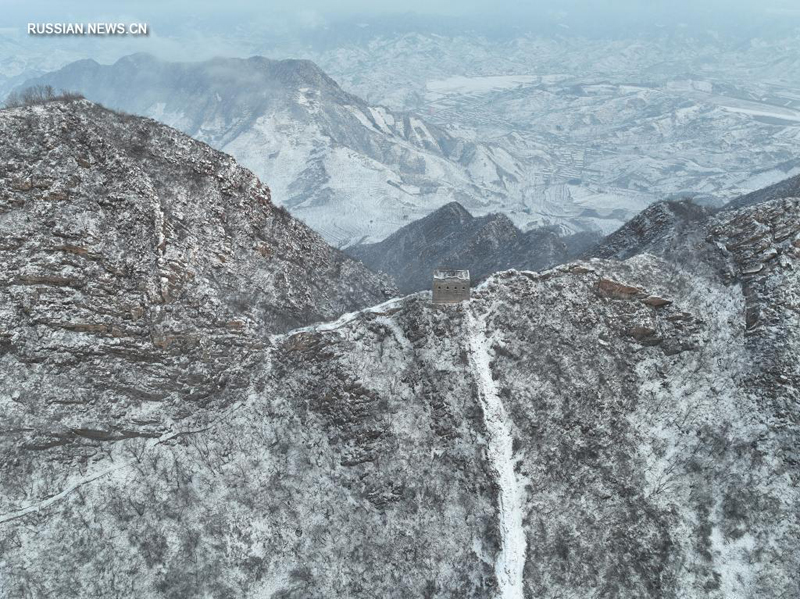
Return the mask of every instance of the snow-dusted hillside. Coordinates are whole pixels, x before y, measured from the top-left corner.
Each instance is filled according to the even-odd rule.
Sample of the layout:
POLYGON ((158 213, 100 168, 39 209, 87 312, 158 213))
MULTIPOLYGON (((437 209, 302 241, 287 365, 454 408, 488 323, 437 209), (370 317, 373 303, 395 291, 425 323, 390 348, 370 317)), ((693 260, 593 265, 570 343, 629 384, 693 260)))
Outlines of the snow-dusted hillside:
POLYGON ((184 418, 200 406, 226 404, 248 385, 247 365, 260 362, 265 336, 382 301, 393 291, 387 282, 327 244, 315 233, 270 202, 270 190, 228 156, 152 120, 115 114, 85 100, 0 111, 0 252, 4 258, 0 279, 0 383, 4 428, 26 434, 36 428, 42 433, 24 443, 28 450, 68 446, 79 438, 110 440, 151 435, 162 423, 184 418))
MULTIPOLYGON (((98 330, 47 331, 61 311, 89 299, 61 304, 47 299, 74 286, 13 278, 5 288, 21 297, 5 304, 3 360, 0 516, 0 595, 80 596, 383 597, 563 598, 792 597, 799 593, 797 427, 799 379, 800 200, 787 198, 698 220, 689 235, 645 237, 638 251, 651 247, 666 257, 638 253, 624 262, 593 259, 538 273, 509 271, 491 277, 460 306, 432 306, 426 293, 395 300, 329 322, 270 336, 244 325, 229 378, 210 391, 202 411, 187 400, 202 381, 188 363, 165 378, 175 396, 158 410, 183 408, 174 419, 133 419, 120 431, 126 403, 93 403, 70 403, 78 376, 49 379, 50 400, 43 409, 28 369, 60 369, 105 381, 104 357, 92 353, 98 330), (12 328, 21 316, 32 325, 24 339, 12 328)), ((9 195, 11 214, 23 204, 35 215, 72 204, 34 180, 27 196, 9 195)), ((98 277, 96 294, 119 279, 147 285, 147 275, 122 267, 98 277)), ((69 151, 54 140, 55 128, 38 151, 54 158, 69 151)), ((249 263, 247 246, 234 245, 227 268, 249 263)), ((212 333, 200 335, 198 346, 212 355, 223 348, 212 333)), ((65 251, 47 245, 39 263, 48 265, 65 251)), ((122 172, 137 172, 130 157, 122 159, 122 172)), ((10 112, 1 116, 24 122, 24 113, 10 112)), ((250 283, 230 280, 232 293, 250 283)), ((22 245, 3 250, 23 257, 22 245)), ((160 372, 163 356, 148 366, 160 372)))
POLYGON ((270 183, 274 199, 323 235, 329 241, 338 245, 380 240, 397 228, 455 199, 479 213, 508 203, 522 176, 512 156, 499 148, 455 138, 412 114, 393 112, 350 95, 310 62, 294 60, 274 61, 258 57, 247 59, 216 59, 201 63, 167 63, 146 55, 132 55, 106 67, 87 59, 27 83, 46 83, 61 88, 81 91, 90 99, 111 107, 153 117, 233 155, 237 160, 270 183))

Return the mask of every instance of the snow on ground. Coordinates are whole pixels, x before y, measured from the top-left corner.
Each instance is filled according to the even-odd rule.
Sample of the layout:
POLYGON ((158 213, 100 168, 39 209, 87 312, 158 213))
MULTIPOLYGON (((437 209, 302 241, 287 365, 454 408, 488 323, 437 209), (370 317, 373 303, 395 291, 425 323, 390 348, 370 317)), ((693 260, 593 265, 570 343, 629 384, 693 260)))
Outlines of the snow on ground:
POLYGON ((381 313, 390 310, 399 306, 407 299, 420 294, 415 294, 408 296, 394 298, 380 304, 361 310, 345 314, 334 321, 323 322, 295 329, 282 334, 271 336, 271 342, 276 345, 280 341, 301 333, 330 331, 338 329, 349 323, 364 314, 371 313, 381 313))
POLYGON ((139 457, 118 461, 111 466, 99 469, 90 474, 72 478, 70 482, 63 490, 44 499, 4 514, 0 514, 0 524, 20 518, 32 512, 39 512, 66 498, 81 487, 103 478, 114 476, 124 476, 124 471, 141 460, 141 456, 154 450, 179 436, 207 431, 220 423, 225 421, 244 404, 238 403, 224 412, 209 425, 196 429, 184 426, 178 430, 165 433, 157 438, 150 439, 139 457))
POLYGON ((708 90, 699 90, 693 92, 687 93, 688 96, 699 101, 711 103, 727 111, 754 116, 769 117, 782 120, 783 121, 800 122, 800 111, 785 107, 779 106, 766 102, 759 102, 733 97, 713 94, 708 90))
POLYGON ((434 99, 438 96, 442 96, 450 94, 482 94, 499 90, 512 89, 537 82, 540 78, 532 75, 495 75, 493 76, 480 76, 476 77, 456 76, 435 80, 429 80, 426 85, 428 92, 429 99, 434 99))
POLYGON ((491 340, 486 336, 485 323, 468 311, 466 315, 470 365, 475 375, 488 436, 488 458, 497 474, 497 483, 500 489, 499 503, 502 550, 494 565, 500 590, 499 599, 523 599, 523 572, 526 559, 526 537, 523 527, 522 492, 516 476, 513 448, 512 424, 501 399, 492 376, 490 362, 491 340))

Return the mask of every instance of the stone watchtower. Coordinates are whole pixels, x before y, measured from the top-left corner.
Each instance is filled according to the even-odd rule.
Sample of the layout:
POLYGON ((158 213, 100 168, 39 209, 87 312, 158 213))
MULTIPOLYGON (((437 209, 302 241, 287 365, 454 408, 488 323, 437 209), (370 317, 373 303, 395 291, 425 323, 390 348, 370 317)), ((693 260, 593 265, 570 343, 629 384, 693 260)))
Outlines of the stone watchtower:
POLYGON ((433 274, 433 304, 449 304, 456 303, 470 299, 470 275, 468 270, 435 270, 433 274))

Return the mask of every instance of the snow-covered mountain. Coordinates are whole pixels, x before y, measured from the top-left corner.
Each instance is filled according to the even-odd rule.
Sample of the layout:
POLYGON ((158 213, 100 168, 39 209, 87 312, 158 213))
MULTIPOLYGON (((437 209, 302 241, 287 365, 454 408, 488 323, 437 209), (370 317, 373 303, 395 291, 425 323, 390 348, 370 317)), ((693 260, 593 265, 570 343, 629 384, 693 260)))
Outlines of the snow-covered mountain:
POLYGON ((796 83, 800 69, 800 39, 788 23, 756 26, 746 35, 731 35, 720 22, 705 30, 677 26, 636 29, 619 36, 583 36, 567 30, 548 34, 523 33, 494 36, 471 29, 435 32, 409 31, 393 33, 377 30, 373 36, 329 49, 296 51, 315 61, 346 88, 374 103, 422 112, 427 120, 462 138, 489 141, 505 150, 527 169, 517 198, 502 210, 522 229, 557 223, 569 228, 596 228, 607 234, 653 202, 690 196, 716 207, 736 197, 800 173, 796 150, 800 109, 796 83))
MULTIPOLYGON (((522 230, 558 225, 565 233, 592 229, 608 235, 653 202, 690 196, 714 207, 800 172, 796 151, 800 110, 795 81, 800 70, 800 39, 788 24, 763 25, 737 34, 716 23, 712 28, 647 26, 634 34, 586 36, 552 21, 549 30, 527 22, 500 32, 453 20, 423 22, 370 21, 335 23, 300 31, 253 24, 227 34, 225 45, 211 29, 202 34, 210 43, 197 51, 208 57, 209 48, 224 48, 224 55, 298 57, 313 60, 348 92, 365 99, 366 109, 323 109, 312 115, 305 105, 313 85, 291 85, 274 123, 261 121, 249 134, 235 127, 249 118, 209 107, 233 94, 229 84, 211 85, 208 66, 149 65, 141 76, 120 68, 134 83, 105 74, 103 81, 124 92, 98 88, 95 100, 165 120, 227 151, 273 184, 275 201, 288 207, 337 245, 374 242, 450 201, 459 201, 477 216, 502 211, 522 230), (443 150, 422 149, 394 125, 384 128, 379 119, 404 121, 403 127, 426 131, 443 150), (152 86, 170 90, 155 99, 146 95, 152 86), (221 137, 232 126, 240 142, 221 137), (146 71, 173 73, 168 82, 146 71), (334 131, 326 120, 333 110, 334 131), (418 115, 412 127, 408 110, 418 115)), ((105 63, 118 57, 87 50, 84 54, 105 63)), ((248 68, 227 64, 225 69, 249 79, 248 68)), ((40 72, 63 62, 29 63, 40 72)), ((267 78, 255 77, 259 86, 268 86, 267 78)), ((59 86, 78 86, 65 77, 59 86)))
POLYGON ((799 589, 798 407, 800 403, 800 198, 780 199, 696 218, 649 219, 664 231, 681 221, 681 234, 628 236, 628 260, 590 259, 538 273, 509 271, 492 276, 459 306, 432 306, 428 292, 382 302, 382 282, 271 204, 267 188, 228 157, 167 127, 81 101, 0 111, 0 248, 7 264, 0 278, 0 596, 159 597, 430 597, 583 599, 588 596, 733 599, 795 597, 799 589), (324 323, 285 330, 370 302, 378 304, 324 323))
MULTIPOLYGON (((623 262, 599 260, 571 264, 539 274, 510 271, 490 278, 466 305, 431 307, 428 294, 409 296, 322 325, 303 328, 270 338, 264 360, 247 368, 248 394, 237 402, 171 426, 150 426, 149 436, 103 437, 102 419, 59 446, 33 444, 47 426, 24 414, 29 395, 3 396, 4 415, 16 417, 5 440, 0 538, 6 572, 0 591, 13 597, 21 588, 83 596, 394 597, 584 597, 597 592, 623 598, 700 596, 714 598, 780 597, 796 595, 798 563, 797 417, 800 343, 797 311, 800 201, 795 198, 724 213, 707 226, 705 254, 714 258, 701 270, 643 254, 623 262), (755 324, 746 316, 754 305, 765 311, 755 324), (763 266, 757 273, 749 265, 753 257, 763 266)), ((42 356, 54 351, 41 343, 42 356)))
POLYGON ((259 57, 247 59, 219 59, 198 63, 169 63, 138 53, 106 67, 90 60, 80 61, 22 85, 43 83, 84 93, 90 99, 116 109, 153 117, 231 154, 269 183, 275 200, 338 246, 382 239, 399 227, 455 199, 478 213, 508 204, 521 178, 520 168, 505 150, 456 138, 412 114, 395 112, 369 104, 346 92, 311 62, 295 60, 274 61, 259 57))
POLYGON ((6 416, 47 423, 46 439, 27 442, 32 446, 69 444, 82 433, 116 438, 137 430, 146 436, 152 425, 191 414, 194 405, 223 401, 221 389, 242 391, 248 384, 239 369, 258 361, 266 336, 382 301, 394 293, 390 284, 321 240, 320 236, 271 203, 270 190, 228 156, 152 120, 116 114, 85 100, 0 111, 0 245, 4 267, 0 275, 0 380, 6 416))
POLYGON ((473 283, 479 281, 492 273, 513 268, 525 270, 541 270, 568 261, 599 240, 597 233, 582 233, 561 237, 553 229, 543 228, 522 232, 504 214, 492 214, 482 217, 474 217, 462 206, 455 202, 444 206, 431 214, 402 228, 379 243, 350 246, 346 251, 351 256, 361 261, 373 271, 387 273, 393 277, 401 292, 409 293, 430 288, 431 274, 435 268, 444 267, 469 269, 473 283))
POLYGON ((657 253, 661 254, 675 247, 682 247, 686 240, 703 232, 701 225, 709 221, 714 211, 710 209, 696 204, 690 200, 660 202, 648 207, 618 230, 599 241, 594 247, 588 248, 585 255, 589 257, 610 258, 623 260, 644 252, 657 253))

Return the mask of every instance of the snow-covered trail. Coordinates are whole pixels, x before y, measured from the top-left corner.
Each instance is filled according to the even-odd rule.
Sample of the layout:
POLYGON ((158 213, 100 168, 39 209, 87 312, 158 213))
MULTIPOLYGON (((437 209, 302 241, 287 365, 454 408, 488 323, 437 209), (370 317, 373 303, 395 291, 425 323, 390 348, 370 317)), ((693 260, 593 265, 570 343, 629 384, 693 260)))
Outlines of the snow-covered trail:
POLYGON ((526 537, 523 527, 522 504, 522 491, 516 476, 511 423, 493 380, 490 365, 490 340, 486 337, 485 323, 467 310, 466 315, 470 363, 476 380, 488 435, 488 457, 497 475, 497 481, 500 488, 499 507, 500 515, 501 551, 494 565, 500 591, 498 599, 523 599, 523 573, 526 555, 526 537))
MULTIPOLYGON (((61 491, 41 500, 32 503, 25 507, 16 509, 4 514, 0 514, 0 524, 15 520, 33 512, 39 512, 64 499, 80 487, 132 466, 135 460, 131 459, 97 471, 85 476, 74 479, 61 491)), ((319 331, 329 331, 338 329, 366 313, 381 313, 400 305, 408 296, 394 298, 380 304, 354 312, 345 314, 335 320, 302 327, 280 334, 272 335, 265 359, 269 364, 269 357, 279 342, 299 333, 319 331)), ((151 450, 178 436, 200 432, 210 429, 226 419, 235 411, 250 403, 253 397, 249 397, 243 401, 235 404, 207 427, 197 430, 185 430, 169 432, 156 439, 152 439, 147 446, 147 451, 151 450)))
POLYGON ((418 293, 393 298, 377 305, 372 306, 353 312, 347 313, 335 320, 322 322, 293 329, 286 332, 270 336, 270 340, 273 346, 284 340, 301 333, 314 332, 324 332, 338 329, 351 322, 360 316, 367 313, 381 313, 400 306, 403 302, 409 298, 420 294, 418 293))

